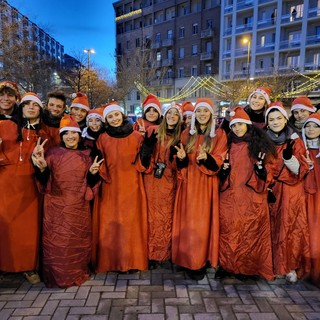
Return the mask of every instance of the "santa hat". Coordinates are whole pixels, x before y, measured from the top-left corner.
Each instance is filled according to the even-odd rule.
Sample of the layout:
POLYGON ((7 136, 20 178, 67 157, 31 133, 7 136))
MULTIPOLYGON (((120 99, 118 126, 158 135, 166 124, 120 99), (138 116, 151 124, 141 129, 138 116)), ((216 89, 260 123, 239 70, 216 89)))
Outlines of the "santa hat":
POLYGON ((19 101, 21 97, 20 94, 17 83, 11 81, 5 80, 1 82, 0 83, 0 90, 3 90, 4 88, 8 88, 13 90, 15 93, 15 95, 19 101))
POLYGON ((24 102, 28 101, 32 101, 37 103, 42 109, 43 107, 43 106, 42 102, 37 94, 32 92, 25 92, 27 93, 23 94, 22 99, 21 97, 20 105, 24 102))
POLYGON ((104 106, 103 115, 104 120, 108 114, 113 111, 121 111, 119 112, 123 113, 123 109, 119 106, 117 102, 114 101, 114 102, 107 104, 104 106))
POLYGON ((182 102, 182 104, 183 116, 190 115, 194 112, 194 108, 195 108, 193 104, 189 101, 186 101, 182 102))
POLYGON ((60 121, 60 127, 59 132, 60 134, 66 131, 75 131, 81 133, 81 130, 78 124, 74 118, 71 115, 67 114, 66 113, 60 121))
POLYGON ((268 105, 271 103, 270 98, 271 93, 271 89, 268 87, 260 87, 256 89, 249 95, 248 100, 249 102, 251 98, 254 94, 259 94, 263 95, 263 96, 265 99, 268 105))
POLYGON ((312 105, 311 101, 308 97, 304 96, 298 96, 292 103, 291 108, 291 112, 294 110, 299 109, 303 109, 308 111, 312 113, 317 111, 317 109, 312 105))
POLYGON ((282 102, 281 101, 278 101, 271 103, 266 110, 265 116, 265 120, 267 124, 267 120, 268 114, 269 114, 271 110, 278 110, 288 121, 288 116, 287 112, 283 106, 282 102))
POLYGON ((86 95, 83 93, 80 92, 72 94, 72 99, 73 97, 72 105, 71 103, 70 109, 73 107, 78 107, 78 108, 86 110, 87 112, 90 110, 89 105, 88 99, 86 95))
POLYGON ((212 116, 212 124, 210 133, 210 137, 212 137, 212 139, 215 135, 215 123, 214 114, 213 103, 211 99, 207 98, 198 98, 196 101, 195 105, 194 112, 192 115, 190 129, 190 134, 192 135, 196 133, 195 126, 195 114, 196 110, 200 107, 205 107, 211 112, 212 116))
POLYGON ((160 115, 162 114, 161 109, 160 102, 157 97, 151 94, 148 94, 142 103, 143 111, 143 113, 146 113, 147 109, 152 107, 156 109, 160 115))
POLYGON ((169 107, 165 110, 164 114, 164 118, 165 116, 170 109, 176 109, 178 112, 180 116, 181 121, 183 120, 182 109, 181 110, 181 105, 174 102, 172 102, 170 106, 169 104, 169 107))
POLYGON ((86 123, 88 127, 88 123, 89 119, 94 118, 98 119, 103 122, 105 122, 105 120, 103 116, 103 114, 104 108, 102 107, 98 107, 100 108, 91 109, 88 113, 86 117, 86 123))
MULTIPOLYGON (((309 122, 313 122, 320 126, 320 114, 316 113, 312 114, 311 114, 305 122, 302 128, 302 136, 304 143, 307 149, 307 138, 305 134, 305 128, 307 123, 309 122)), ((315 156, 318 158, 320 158, 320 143, 319 146, 319 151, 317 155, 315 156)), ((320 139, 319 136, 318 139, 320 139)))
POLYGON ((251 120, 250 120, 249 116, 242 107, 238 106, 237 105, 230 113, 230 120, 229 127, 231 128, 232 125, 236 123, 241 123, 252 124, 251 120))

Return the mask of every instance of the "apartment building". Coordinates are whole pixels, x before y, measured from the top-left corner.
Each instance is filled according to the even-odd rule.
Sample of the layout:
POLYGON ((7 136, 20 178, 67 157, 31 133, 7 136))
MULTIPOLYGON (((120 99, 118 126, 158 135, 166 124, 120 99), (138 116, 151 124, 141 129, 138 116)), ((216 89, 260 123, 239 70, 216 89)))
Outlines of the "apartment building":
MULTIPOLYGON (((192 76, 195 77, 209 75, 214 75, 218 74, 219 56, 220 0, 121 0, 113 3, 116 20, 116 54, 118 59, 127 59, 129 64, 132 56, 137 48, 150 51, 150 61, 147 72, 154 75, 147 84, 149 89, 158 96, 164 98, 169 98, 175 95, 182 89, 192 76)), ((127 105, 131 107, 131 112, 135 106, 140 105, 143 98, 138 90, 133 90, 127 99, 127 105)), ((202 94, 201 89, 195 91, 189 99, 194 100, 202 94)))
POLYGON ((11 68, 8 66, 12 53, 12 48, 18 44, 22 47, 24 44, 28 47, 27 49, 34 52, 36 57, 39 61, 42 59, 47 59, 59 65, 62 65, 64 61, 64 46, 57 41, 36 24, 30 21, 28 17, 20 13, 19 10, 10 5, 6 0, 0 0, 0 41, 1 45, 0 50, 0 69, 11 68))
POLYGON ((266 77, 276 74, 289 74, 295 71, 311 76, 320 72, 320 0, 290 0, 285 1, 265 0, 223 0, 221 4, 221 27, 219 73, 219 77, 222 81, 227 80, 266 77))

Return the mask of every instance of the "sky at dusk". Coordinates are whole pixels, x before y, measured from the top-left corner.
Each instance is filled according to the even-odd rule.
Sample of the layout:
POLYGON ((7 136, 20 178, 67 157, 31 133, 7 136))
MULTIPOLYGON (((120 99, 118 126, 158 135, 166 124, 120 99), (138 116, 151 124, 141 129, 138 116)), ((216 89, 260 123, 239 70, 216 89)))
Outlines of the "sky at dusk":
POLYGON ((6 0, 9 4, 25 15, 45 31, 57 41, 64 46, 65 53, 78 58, 83 53, 85 60, 87 56, 83 51, 85 49, 94 49, 96 53, 90 55, 90 62, 95 66, 107 69, 111 77, 115 70, 114 52, 115 48, 115 29, 114 12, 112 4, 115 1, 109 0, 90 0, 86 1, 72 0, 6 0))

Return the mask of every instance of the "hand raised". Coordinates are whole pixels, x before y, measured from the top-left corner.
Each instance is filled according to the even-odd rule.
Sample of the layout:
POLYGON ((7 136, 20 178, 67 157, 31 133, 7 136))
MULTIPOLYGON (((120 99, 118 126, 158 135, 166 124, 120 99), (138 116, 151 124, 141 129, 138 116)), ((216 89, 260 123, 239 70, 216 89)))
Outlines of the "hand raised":
POLYGON ((185 151, 182 143, 180 143, 179 146, 174 146, 174 147, 177 151, 177 157, 179 160, 183 160, 186 156, 186 152, 185 151))
POLYGON ((41 137, 39 137, 36 145, 34 149, 32 155, 36 158, 40 158, 38 157, 44 158, 44 146, 48 140, 49 139, 45 139, 41 144, 41 137))
POLYGON ((104 160, 105 159, 102 159, 98 161, 98 156, 96 156, 93 163, 92 164, 89 169, 90 173, 94 175, 95 174, 98 172, 101 164, 104 160))
POLYGON ((196 159, 198 163, 201 160, 206 160, 207 158, 207 154, 202 145, 199 145, 198 151, 198 155, 196 159))

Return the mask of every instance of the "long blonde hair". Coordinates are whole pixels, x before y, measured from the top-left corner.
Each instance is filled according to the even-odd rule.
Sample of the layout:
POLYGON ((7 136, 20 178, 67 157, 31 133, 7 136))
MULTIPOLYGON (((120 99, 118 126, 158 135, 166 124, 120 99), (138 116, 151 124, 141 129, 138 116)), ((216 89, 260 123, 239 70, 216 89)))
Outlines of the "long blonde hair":
MULTIPOLYGON (((172 136, 169 140, 166 146, 166 148, 168 148, 175 145, 179 142, 180 138, 181 130, 182 126, 182 122, 180 116, 178 122, 175 126, 172 136)), ((159 141, 161 145, 163 145, 165 141, 165 139, 167 135, 168 126, 165 117, 161 123, 158 128, 157 132, 158 134, 157 136, 159 141)))
MULTIPOLYGON (((211 126, 215 124, 213 122, 214 120, 211 114, 210 120, 209 120, 203 133, 204 133, 204 141, 203 146, 205 151, 209 153, 211 152, 214 146, 216 139, 213 139, 210 135, 211 130, 211 126)), ((195 120, 196 131, 192 136, 190 133, 185 149, 187 153, 190 153, 194 151, 196 139, 198 134, 198 130, 200 130, 200 126, 199 121, 195 120)))

